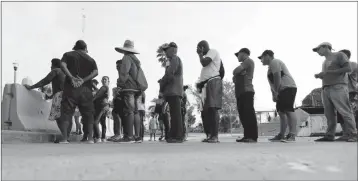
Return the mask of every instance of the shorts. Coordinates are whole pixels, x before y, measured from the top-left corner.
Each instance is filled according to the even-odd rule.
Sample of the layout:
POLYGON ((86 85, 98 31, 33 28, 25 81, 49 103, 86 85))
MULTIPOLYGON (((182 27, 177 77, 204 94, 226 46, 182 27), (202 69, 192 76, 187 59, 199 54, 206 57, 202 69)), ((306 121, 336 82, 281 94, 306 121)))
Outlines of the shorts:
POLYGON ((294 106, 297 90, 297 88, 285 88, 284 90, 280 91, 278 95, 278 99, 276 103, 276 110, 279 112, 294 112, 294 106))
POLYGON ((62 96, 63 92, 61 91, 62 92, 58 92, 53 96, 51 108, 49 117, 48 119, 52 121, 59 119, 61 115, 61 106, 62 96))

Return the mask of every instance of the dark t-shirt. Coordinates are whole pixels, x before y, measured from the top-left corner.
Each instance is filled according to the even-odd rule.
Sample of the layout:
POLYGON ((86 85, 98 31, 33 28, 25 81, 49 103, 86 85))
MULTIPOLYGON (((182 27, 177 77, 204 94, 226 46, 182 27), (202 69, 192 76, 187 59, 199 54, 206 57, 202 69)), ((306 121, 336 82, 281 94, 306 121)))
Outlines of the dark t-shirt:
POLYGON ((108 105, 109 97, 109 87, 107 86, 102 86, 97 92, 95 96, 95 100, 94 102, 95 106, 104 106, 108 105))
MULTIPOLYGON (((84 78, 91 74, 94 70, 98 70, 97 67, 95 60, 88 55, 88 54, 83 51, 79 50, 75 51, 71 51, 64 54, 61 60, 61 61, 66 63, 69 71, 74 77, 78 76, 82 78, 84 78)), ((84 83, 83 82, 83 86, 88 86, 91 90, 92 86, 92 85, 91 81, 88 81, 84 83)), ((71 82, 70 78, 66 77, 66 79, 65 83, 70 84, 71 84, 71 82)))

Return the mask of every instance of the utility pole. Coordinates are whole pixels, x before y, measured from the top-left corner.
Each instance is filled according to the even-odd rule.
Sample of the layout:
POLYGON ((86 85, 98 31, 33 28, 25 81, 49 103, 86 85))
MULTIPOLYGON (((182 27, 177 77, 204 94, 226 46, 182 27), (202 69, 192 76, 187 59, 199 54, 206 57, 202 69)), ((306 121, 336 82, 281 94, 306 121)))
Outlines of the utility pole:
POLYGON ((86 16, 84 10, 84 8, 82 8, 82 35, 81 39, 83 40, 85 35, 85 30, 86 16))

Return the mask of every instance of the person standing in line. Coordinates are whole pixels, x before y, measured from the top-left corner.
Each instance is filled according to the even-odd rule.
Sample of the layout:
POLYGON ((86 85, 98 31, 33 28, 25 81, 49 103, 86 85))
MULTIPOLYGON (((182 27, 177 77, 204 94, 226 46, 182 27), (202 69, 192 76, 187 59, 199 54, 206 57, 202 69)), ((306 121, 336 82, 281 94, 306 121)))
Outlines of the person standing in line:
POLYGON ((126 40, 123 47, 116 47, 115 50, 120 53, 124 54, 120 68, 119 72, 119 77, 117 80, 117 87, 120 88, 120 94, 121 98, 123 107, 123 111, 124 115, 122 120, 124 127, 123 131, 124 135, 122 139, 118 142, 132 142, 141 143, 142 141, 140 134, 141 125, 140 118, 138 112, 138 108, 137 101, 138 97, 145 88, 141 87, 140 82, 137 80, 142 80, 146 82, 144 73, 141 68, 141 64, 139 60, 134 54, 139 54, 134 48, 134 42, 130 40, 126 40), (134 127, 135 132, 133 135, 133 128, 134 127))
POLYGON ((176 43, 172 42, 163 48, 168 59, 169 66, 166 69, 165 74, 160 81, 160 91, 163 95, 166 101, 168 102, 170 111, 170 137, 166 141, 169 143, 183 143, 183 127, 181 111, 181 99, 183 95, 183 67, 181 59, 177 55, 177 51, 178 47, 177 47, 176 43))
POLYGON ((343 129, 343 137, 337 139, 340 140, 344 140, 348 142, 357 142, 357 132, 356 123, 354 119, 353 111, 349 100, 348 77, 347 75, 352 71, 348 58, 344 53, 340 52, 332 52, 332 45, 328 42, 324 42, 319 45, 313 49, 313 51, 326 58, 323 63, 321 73, 315 74, 315 78, 322 79, 322 100, 324 108, 324 113, 327 119, 327 128, 325 136, 319 139, 315 140, 320 142, 325 141, 335 141, 336 127, 337 123, 336 110, 342 116, 344 124, 343 129))
POLYGON ((98 75, 98 70, 97 65, 94 59, 88 55, 87 44, 82 40, 78 40, 73 48, 73 51, 67 52, 64 54, 61 60, 62 61, 61 68, 66 75, 66 79, 64 85, 63 98, 61 104, 61 123, 63 140, 60 141, 60 143, 66 143, 68 138, 68 131, 70 123, 76 107, 78 106, 80 112, 83 118, 86 123, 86 129, 88 134, 88 138, 87 143, 94 143, 93 138, 94 106, 93 102, 92 85, 91 80, 98 75))
POLYGON ((235 93, 240 120, 243 126, 244 130, 244 138, 235 140, 238 142, 257 142, 258 135, 258 131, 256 113, 254 107, 254 97, 255 93, 253 84, 252 84, 254 73, 255 65, 254 61, 250 57, 250 50, 247 48, 243 48, 235 54, 241 64, 241 65, 236 68, 233 72, 233 81, 235 85, 235 93))
POLYGON ((109 97, 109 81, 110 81, 108 76, 103 76, 102 79, 102 87, 98 90, 93 99, 93 100, 95 107, 95 114, 94 119, 95 119, 93 127, 94 131, 94 141, 95 143, 100 142, 105 142, 106 140, 106 128, 107 130, 106 121, 106 116, 109 110, 109 105, 108 101, 109 97), (100 124, 101 124, 102 130, 102 134, 100 134, 99 125, 100 124))
POLYGON ((140 116, 141 126, 140 133, 140 137, 142 140, 143 142, 144 136, 144 129, 145 113, 145 92, 142 92, 142 94, 138 96, 137 102, 139 115, 140 116))
MULTIPOLYGON (((82 116, 81 118, 81 122, 83 126, 83 137, 81 141, 82 142, 86 142, 88 139, 88 133, 86 127, 87 129, 87 124, 86 126, 87 121, 84 120, 82 116)), ((92 95, 95 96, 95 95, 99 89, 98 90, 97 86, 99 83, 96 79, 92 79, 91 81, 92 85, 91 87, 92 95)), ((78 111, 78 106, 77 109, 78 111)), ((95 115, 95 112, 94 113, 95 115)))
POLYGON ((187 109, 186 107, 188 99, 187 101, 187 95, 185 91, 188 89, 188 86, 184 86, 183 89, 183 96, 181 100, 181 111, 182 115, 183 129, 183 140, 186 141, 188 135, 187 124, 188 124, 185 118, 187 109))
MULTIPOLYGON (((42 87, 49 84, 50 82, 52 85, 52 89, 53 93, 52 96, 46 96, 46 99, 52 99, 52 103, 49 117, 48 119, 52 121, 54 121, 55 120, 60 130, 62 130, 60 119, 61 113, 61 103, 63 95, 64 84, 66 75, 64 73, 61 69, 61 60, 57 58, 53 58, 51 61, 51 70, 49 74, 43 79, 37 83, 31 86, 29 85, 23 85, 29 90, 30 90, 42 87)), ((71 129, 67 132, 67 137, 69 137, 71 129)), ((60 141, 61 140, 56 139, 54 143, 59 143, 60 141)), ((67 139, 60 142, 63 143, 68 143, 67 139)), ((71 121, 69 127, 72 128, 72 123, 71 121)))
POLYGON ((280 133, 273 138, 268 140, 273 141, 278 141, 291 142, 295 141, 297 120, 297 117, 294 111, 294 104, 297 91, 297 87, 293 78, 285 64, 281 60, 274 58, 274 52, 270 50, 265 50, 259 58, 264 66, 268 66, 268 70, 267 75, 271 90, 274 102, 276 102, 276 109, 280 117, 280 133), (289 133, 285 136, 287 125, 289 129, 289 133))
POLYGON ((81 117, 80 113, 78 109, 78 107, 76 107, 74 115, 74 118, 76 126, 76 134, 78 135, 82 135, 82 130, 80 121, 80 117, 81 117))
MULTIPOLYGON (((350 61, 350 65, 353 71, 348 74, 348 82, 349 98, 351 106, 353 110, 355 120, 356 124, 356 127, 358 130, 357 117, 358 108, 357 103, 358 99, 357 90, 357 71, 358 73, 357 63, 352 61, 350 61)), ((344 129, 344 121, 342 117, 337 110, 337 122, 341 124, 342 129, 344 129)), ((350 60, 351 54, 351 53, 349 50, 343 49, 345 50, 338 51, 344 53, 350 60)), ((346 141, 347 135, 344 135, 340 138, 336 139, 336 141, 346 141)), ((344 130, 343 133, 346 133, 344 130)))
POLYGON ((219 53, 214 49, 210 49, 209 45, 207 41, 203 40, 204 41, 199 42, 197 46, 197 53, 199 57, 200 62, 203 67, 202 68, 199 80, 199 82, 196 86, 199 91, 202 95, 203 103, 203 110, 205 115, 203 120, 207 122, 210 132, 210 138, 205 142, 212 143, 218 143, 219 141, 218 137, 219 121, 219 111, 222 107, 222 103, 223 89, 220 73, 221 66, 222 62, 219 53))
POLYGON ((149 123, 150 137, 149 141, 152 141, 152 137, 154 137, 154 141, 156 141, 156 131, 158 127, 158 122, 157 118, 153 112, 151 115, 151 118, 149 123))

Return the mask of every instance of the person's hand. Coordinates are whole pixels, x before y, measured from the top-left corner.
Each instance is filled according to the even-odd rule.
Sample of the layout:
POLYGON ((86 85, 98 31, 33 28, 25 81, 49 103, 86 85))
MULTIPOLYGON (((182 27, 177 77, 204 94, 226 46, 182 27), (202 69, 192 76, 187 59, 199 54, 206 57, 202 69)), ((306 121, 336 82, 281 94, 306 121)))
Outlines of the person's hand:
POLYGON ((199 55, 203 55, 203 48, 199 47, 197 47, 197 54, 199 55))
POLYGON ((278 100, 278 94, 276 93, 274 93, 273 98, 273 102, 277 102, 278 100))
POLYGON ((321 78, 322 79, 325 75, 327 73, 323 72, 319 72, 321 73, 315 74, 315 78, 321 78))
POLYGON ((80 87, 80 85, 81 87, 84 82, 82 78, 78 76, 76 77, 72 77, 71 81, 73 86, 76 88, 80 87))
POLYGON ((24 85, 26 89, 31 90, 32 90, 32 87, 29 85, 24 85))

